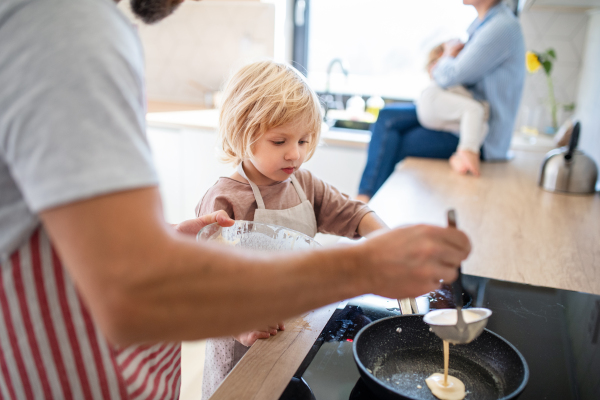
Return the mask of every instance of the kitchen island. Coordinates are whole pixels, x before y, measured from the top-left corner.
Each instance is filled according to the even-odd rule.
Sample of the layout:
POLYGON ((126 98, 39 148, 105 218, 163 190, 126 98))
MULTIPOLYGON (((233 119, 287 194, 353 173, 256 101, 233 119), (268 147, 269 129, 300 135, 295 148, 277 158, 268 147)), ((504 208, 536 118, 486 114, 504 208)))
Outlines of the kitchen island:
POLYGON ((600 195, 569 195, 544 191, 537 184, 541 164, 545 155, 545 151, 514 150, 515 156, 510 162, 496 163, 482 163, 481 177, 462 176, 452 172, 446 161, 411 158, 402 163, 371 201, 370 206, 391 226, 421 223, 446 225, 446 210, 456 208, 458 227, 469 235, 474 249, 463 265, 463 272, 473 275, 527 284, 600 294, 600 195))

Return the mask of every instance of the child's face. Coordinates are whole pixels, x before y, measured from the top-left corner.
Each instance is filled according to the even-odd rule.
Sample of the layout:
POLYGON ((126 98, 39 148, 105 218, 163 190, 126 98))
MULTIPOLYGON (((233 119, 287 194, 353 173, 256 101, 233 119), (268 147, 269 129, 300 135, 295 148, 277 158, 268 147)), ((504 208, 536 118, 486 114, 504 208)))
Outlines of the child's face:
POLYGON ((253 150, 254 155, 251 165, 244 165, 249 178, 258 185, 267 185, 286 180, 295 171, 300 167, 306 158, 308 150, 308 146, 311 136, 307 129, 307 125, 306 120, 302 118, 269 130, 262 135, 254 145, 253 150))

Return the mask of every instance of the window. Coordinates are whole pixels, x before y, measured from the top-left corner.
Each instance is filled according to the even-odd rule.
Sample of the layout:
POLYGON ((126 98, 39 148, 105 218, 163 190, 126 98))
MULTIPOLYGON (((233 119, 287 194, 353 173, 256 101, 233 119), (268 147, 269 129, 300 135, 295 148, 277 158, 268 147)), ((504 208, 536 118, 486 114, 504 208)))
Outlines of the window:
MULTIPOLYGON (((300 9, 306 9, 307 19, 304 27, 309 27, 304 49, 294 49, 294 54, 305 54, 304 59, 296 59, 300 69, 305 66, 309 82, 318 91, 325 91, 328 65, 335 58, 343 59, 348 71, 348 77, 344 75, 339 65, 333 66, 330 82, 330 90, 334 93, 377 95, 387 98, 413 100, 430 81, 424 67, 429 50, 443 41, 453 38, 467 39, 466 30, 477 15, 473 7, 463 5, 461 0, 310 0, 295 0, 306 4, 300 9)), ((300 45, 296 37, 295 47, 300 45)))

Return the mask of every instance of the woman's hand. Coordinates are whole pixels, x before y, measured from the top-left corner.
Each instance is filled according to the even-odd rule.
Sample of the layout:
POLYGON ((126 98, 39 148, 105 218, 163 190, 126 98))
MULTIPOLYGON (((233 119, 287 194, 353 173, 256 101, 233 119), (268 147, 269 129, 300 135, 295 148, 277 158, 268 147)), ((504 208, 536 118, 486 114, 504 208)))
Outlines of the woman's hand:
POLYGON ((455 58, 460 52, 464 47, 464 43, 457 39, 453 39, 453 40, 448 41, 443 44, 444 51, 443 56, 455 58))
POLYGON ((259 330, 247 332, 233 336, 237 341, 246 346, 251 346, 259 339, 265 339, 271 336, 275 336, 279 330, 283 331, 285 328, 284 323, 280 322, 268 327, 264 330, 259 330))
POLYGON ((475 176, 480 176, 480 158, 479 154, 473 152, 468 150, 457 150, 457 152, 452 155, 449 160, 452 169, 462 174, 470 173, 475 176))
POLYGON ((228 227, 233 225, 235 221, 229 217, 227 213, 223 210, 218 210, 218 211, 193 219, 184 221, 179 224, 173 226, 178 232, 190 235, 196 235, 201 229, 207 225, 217 222, 220 226, 224 227, 228 227))

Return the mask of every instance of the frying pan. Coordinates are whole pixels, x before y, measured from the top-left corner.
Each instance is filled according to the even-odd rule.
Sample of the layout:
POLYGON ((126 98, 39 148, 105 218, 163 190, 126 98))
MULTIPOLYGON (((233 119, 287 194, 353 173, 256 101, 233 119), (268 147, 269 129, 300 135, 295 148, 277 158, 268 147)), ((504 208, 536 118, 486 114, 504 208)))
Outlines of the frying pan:
MULTIPOLYGON (((424 380, 434 372, 443 373, 443 355, 442 342, 423 321, 423 315, 403 315, 380 319, 364 327, 355 338, 353 348, 354 357, 361 376, 371 391, 382 398, 391 399, 435 400, 424 380)), ((450 346, 449 374, 463 381, 468 392, 466 399, 486 400, 491 399, 515 399, 525 388, 529 375, 529 371, 526 361, 516 348, 497 334, 485 329, 479 337, 469 344, 450 346)))

